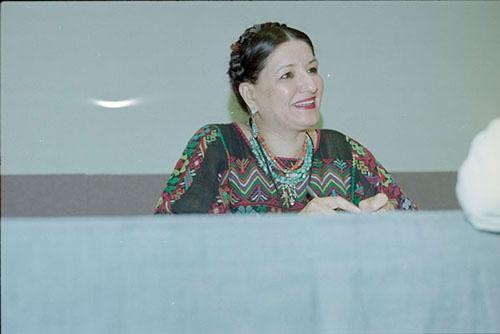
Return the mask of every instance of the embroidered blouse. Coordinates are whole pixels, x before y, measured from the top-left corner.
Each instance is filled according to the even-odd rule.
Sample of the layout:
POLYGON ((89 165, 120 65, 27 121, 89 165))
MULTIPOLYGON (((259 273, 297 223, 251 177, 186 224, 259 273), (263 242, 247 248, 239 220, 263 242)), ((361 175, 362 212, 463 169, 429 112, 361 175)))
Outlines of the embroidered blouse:
MULTIPOLYGON (((294 205, 288 208, 281 202, 280 190, 269 176, 260 168, 256 159, 251 150, 248 139, 236 123, 228 124, 209 124, 198 130, 189 141, 169 178, 156 207, 155 214, 178 213, 250 213, 297 212, 303 209, 311 199, 306 190, 308 186, 320 197, 329 196, 341 196, 356 205, 362 200, 381 192, 386 194, 395 207, 404 210, 414 210, 418 207, 404 195, 393 176, 376 160, 370 151, 353 139, 337 131, 324 129, 316 130, 317 138, 314 150, 310 176, 296 185, 297 195, 294 205)), ((292 165, 295 159, 283 159, 292 165)))

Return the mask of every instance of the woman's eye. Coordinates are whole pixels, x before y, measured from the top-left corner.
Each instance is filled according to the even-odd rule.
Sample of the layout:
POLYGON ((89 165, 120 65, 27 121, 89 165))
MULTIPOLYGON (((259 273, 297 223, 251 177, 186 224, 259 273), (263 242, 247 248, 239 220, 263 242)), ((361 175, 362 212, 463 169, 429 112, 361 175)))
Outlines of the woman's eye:
POLYGON ((284 74, 279 78, 282 79, 286 79, 293 78, 293 74, 290 72, 288 72, 284 74))
POLYGON ((309 72, 312 73, 318 73, 318 68, 317 67, 313 67, 309 69, 309 72))

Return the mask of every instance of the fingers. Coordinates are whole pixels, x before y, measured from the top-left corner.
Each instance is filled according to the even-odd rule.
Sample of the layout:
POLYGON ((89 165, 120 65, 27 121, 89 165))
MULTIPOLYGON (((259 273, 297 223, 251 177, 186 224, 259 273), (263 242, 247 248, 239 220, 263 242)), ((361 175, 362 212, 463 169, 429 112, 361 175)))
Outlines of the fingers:
POLYGON ((355 213, 361 213, 361 210, 356 206, 354 204, 339 196, 335 196, 331 197, 315 198, 308 203, 306 207, 301 211, 304 213, 318 213, 335 214, 336 210, 340 210, 355 213))
POLYGON ((301 213, 310 213, 329 214, 336 214, 336 212, 326 205, 321 201, 317 200, 312 200, 314 201, 309 202, 307 206, 303 209, 302 208, 301 213))
POLYGON ((304 209, 301 210, 301 213, 312 213, 331 214, 336 214, 336 212, 330 208, 330 207, 325 204, 324 198, 315 198, 309 202, 304 209))
POLYGON ((350 202, 343 197, 337 196, 318 198, 313 198, 301 212, 308 213, 325 213, 329 214, 336 213, 336 211, 344 211, 354 213, 362 213, 385 212, 394 210, 395 208, 394 204, 389 200, 386 194, 382 193, 379 193, 374 196, 364 199, 359 203, 359 207, 350 202))
POLYGON ((396 209, 397 205, 390 201, 389 200, 386 204, 376 211, 377 212, 385 212, 394 211, 396 209))
POLYGON ((389 200, 386 194, 382 193, 379 193, 374 196, 363 200, 359 203, 359 207, 363 213, 368 213, 380 211, 388 211, 394 208, 392 204, 389 200))
POLYGON ((352 203, 342 197, 338 196, 334 196, 336 197, 328 197, 324 198, 325 202, 325 206, 326 205, 332 210, 341 209, 341 210, 350 212, 355 213, 361 213, 361 212, 360 208, 359 208, 352 203))

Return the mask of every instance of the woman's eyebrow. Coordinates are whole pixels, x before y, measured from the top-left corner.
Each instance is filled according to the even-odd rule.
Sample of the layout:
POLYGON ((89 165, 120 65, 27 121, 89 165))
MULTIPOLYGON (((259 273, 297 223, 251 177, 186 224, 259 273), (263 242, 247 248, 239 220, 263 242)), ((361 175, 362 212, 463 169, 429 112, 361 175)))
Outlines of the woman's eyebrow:
POLYGON ((287 67, 292 67, 296 64, 287 64, 289 65, 284 65, 279 67, 276 71, 276 73, 283 69, 287 67))
MULTIPOLYGON (((283 69, 287 67, 292 67, 296 64, 289 64, 281 66, 275 71, 278 72, 283 69)), ((319 61, 315 58, 312 59, 312 60, 308 62, 308 65, 315 62, 319 64, 319 61)))

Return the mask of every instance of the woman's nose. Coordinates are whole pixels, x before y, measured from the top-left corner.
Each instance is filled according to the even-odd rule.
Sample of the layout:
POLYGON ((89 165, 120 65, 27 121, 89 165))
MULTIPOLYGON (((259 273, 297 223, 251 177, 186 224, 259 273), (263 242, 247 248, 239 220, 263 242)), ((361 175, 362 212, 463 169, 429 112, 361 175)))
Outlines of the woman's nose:
POLYGON ((302 76, 300 81, 301 85, 301 91, 306 92, 316 93, 318 89, 318 85, 316 81, 313 77, 314 74, 312 74, 308 72, 304 72, 302 76))

